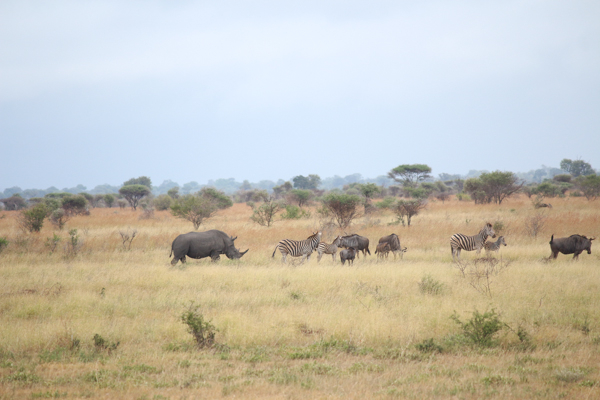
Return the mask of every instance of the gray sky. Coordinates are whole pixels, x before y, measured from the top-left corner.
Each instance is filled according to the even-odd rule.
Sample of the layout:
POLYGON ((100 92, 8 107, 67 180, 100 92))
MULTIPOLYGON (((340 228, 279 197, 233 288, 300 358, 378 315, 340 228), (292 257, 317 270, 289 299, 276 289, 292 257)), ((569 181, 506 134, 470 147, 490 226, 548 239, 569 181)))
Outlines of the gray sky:
POLYGON ((253 181, 287 179, 299 174, 379 176, 400 164, 425 163, 432 167, 434 175, 443 172, 464 174, 472 169, 523 172, 545 166, 558 167, 561 158, 581 159, 600 169, 600 3, 596 1, 362 1, 44 1, 0 1, 0 190, 16 185, 24 188, 71 187, 81 183, 89 188, 106 183, 117 185, 132 177, 147 175, 158 185, 165 179, 184 182, 224 178, 253 181))

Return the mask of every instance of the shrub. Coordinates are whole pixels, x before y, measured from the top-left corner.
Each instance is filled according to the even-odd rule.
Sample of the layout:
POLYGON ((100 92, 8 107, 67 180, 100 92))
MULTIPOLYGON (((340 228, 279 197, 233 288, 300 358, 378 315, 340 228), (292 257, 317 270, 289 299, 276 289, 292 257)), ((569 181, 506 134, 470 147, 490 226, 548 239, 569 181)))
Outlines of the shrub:
POLYGON ((497 333, 505 327, 504 323, 500 321, 499 316, 493 308, 491 311, 487 311, 482 314, 475 310, 473 312, 473 317, 469 320, 465 322, 462 322, 455 311, 451 318, 453 320, 461 327, 463 335, 473 344, 480 347, 492 347, 497 344, 494 337, 497 333))
POLYGON ((415 345, 415 348, 419 351, 423 353, 442 353, 443 350, 442 346, 439 345, 435 343, 433 338, 429 338, 431 339, 427 339, 422 342, 415 345))
POLYGON ((281 214, 281 218, 284 219, 290 219, 288 220, 294 219, 309 218, 311 214, 310 213, 309 211, 306 211, 297 206, 289 204, 285 206, 285 212, 281 214))
POLYGON ((108 353, 110 353, 115 350, 116 350, 120 343, 121 342, 112 343, 105 339, 101 336, 99 334, 95 334, 93 338, 94 344, 95 347, 97 351, 108 351, 108 353))
POLYGON ((396 215, 398 220, 404 225, 404 217, 408 218, 407 219, 407 225, 410 226, 412 217, 418 215, 419 212, 426 207, 427 204, 425 200, 419 199, 414 200, 398 200, 396 204, 392 209, 396 215))
MULTIPOLYGON (((359 216, 359 212, 358 208, 361 203, 361 199, 359 196, 355 195, 336 193, 330 193, 323 197, 322 202, 326 212, 330 212, 340 228, 345 229, 351 224, 352 220, 359 216)), ((321 214, 325 214, 322 211, 321 214)))
POLYGON ((74 196, 67 196, 62 198, 61 203, 62 207, 68 215, 76 215, 85 214, 87 210, 88 201, 84 197, 80 195, 74 196))
POLYGON ((0 237, 0 254, 9 244, 9 242, 6 237, 0 237))
POLYGON ((60 230, 62 230, 64 227, 66 223, 70 218, 70 216, 66 213, 64 209, 60 208, 59 208, 55 210, 50 214, 50 221, 54 226, 60 230))
POLYGON ((199 306, 194 305, 194 302, 191 302, 189 307, 184 311, 180 317, 181 321, 187 326, 188 332, 192 334, 199 348, 209 347, 213 346, 215 342, 215 335, 218 329, 208 321, 205 321, 204 316, 198 312, 199 306))
POLYGON ((272 197, 268 197, 258 208, 254 203, 252 203, 253 213, 250 219, 254 222, 260 225, 269 227, 274 223, 276 214, 282 207, 281 203, 277 202, 272 197))
POLYGON ((119 189, 119 193, 125 198, 130 205, 133 210, 136 210, 138 204, 141 199, 151 193, 149 187, 142 184, 132 184, 123 186, 119 189))
POLYGON ((107 195, 104 195, 103 199, 107 207, 110 208, 112 207, 116 199, 114 195, 110 194, 105 194, 107 195))
POLYGON ((218 210, 218 208, 212 200, 201 196, 189 194, 182 196, 174 201, 171 207, 171 213, 176 217, 188 220, 193 223, 195 231, 197 230, 204 220, 213 216, 218 210))
POLYGON ((376 207, 380 209, 390 209, 394 204, 396 200, 395 198, 390 196, 391 197, 385 197, 383 200, 376 203, 375 204, 376 207))
POLYGON ((18 222, 22 229, 31 232, 39 232, 43 226, 43 222, 47 215, 48 211, 44 203, 40 203, 27 210, 22 210, 18 218, 18 222))
POLYGON ((157 210, 161 211, 168 210, 170 207, 172 203, 173 199, 168 195, 164 195, 164 194, 158 196, 152 200, 152 204, 157 210))
POLYGON ((418 284, 420 292, 424 294, 439 295, 443 293, 445 288, 444 289, 444 284, 436 280, 429 275, 425 275, 418 284))

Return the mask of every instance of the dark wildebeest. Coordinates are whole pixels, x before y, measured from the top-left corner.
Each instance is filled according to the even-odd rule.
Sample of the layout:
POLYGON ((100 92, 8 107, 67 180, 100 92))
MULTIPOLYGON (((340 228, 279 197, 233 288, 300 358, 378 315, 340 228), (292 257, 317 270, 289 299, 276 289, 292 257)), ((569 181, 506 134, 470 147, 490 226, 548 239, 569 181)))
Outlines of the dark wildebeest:
POLYGON ((353 247, 356 251, 356 257, 359 258, 359 253, 361 250, 366 258, 366 253, 371 254, 369 248, 369 239, 365 237, 355 234, 351 234, 353 235, 348 235, 341 238, 339 247, 348 248, 353 247))
POLYGON ((495 242, 485 242, 484 246, 486 253, 487 254, 493 251, 498 252, 500 248, 501 245, 507 246, 503 236, 499 236, 497 241, 495 242))
POLYGON ((401 244, 398 236, 394 233, 391 234, 383 237, 379 239, 379 244, 384 243, 388 243, 390 246, 390 251, 392 251, 394 255, 394 259, 396 259, 397 252, 398 254, 399 252, 402 259, 404 251, 401 247, 401 244))
POLYGON ((326 243, 321 241, 318 245, 317 250, 318 256, 317 261, 319 262, 322 257, 323 254, 331 254, 332 256, 332 260, 335 261, 335 259, 338 249, 339 243, 340 245, 341 236, 337 236, 331 244, 326 243))
POLYGON ((175 265, 180 259, 182 263, 186 263, 186 256, 196 259, 211 257, 212 261, 214 262, 220 259, 220 254, 224 254, 230 259, 240 259, 248 250, 242 253, 234 247, 234 242, 238 237, 234 238, 219 230, 211 230, 204 232, 191 232, 179 235, 173 242, 170 256, 175 256, 170 264, 175 265))
POLYGON ((391 251, 389 243, 385 242, 381 243, 381 242, 377 245, 376 249, 375 254, 377 254, 379 260, 380 259, 387 258, 390 251, 391 251))
POLYGON ((595 238, 588 238, 582 235, 575 234, 565 238, 560 238, 554 239, 553 234, 550 241, 551 253, 550 258, 556 259, 559 252, 565 254, 574 254, 573 259, 578 259, 578 257, 584 250, 591 254, 591 243, 595 238))
POLYGON ((358 253, 359 252, 352 247, 350 247, 340 251, 340 257, 342 265, 344 265, 346 260, 350 263, 348 264, 353 264, 353 262, 358 253))

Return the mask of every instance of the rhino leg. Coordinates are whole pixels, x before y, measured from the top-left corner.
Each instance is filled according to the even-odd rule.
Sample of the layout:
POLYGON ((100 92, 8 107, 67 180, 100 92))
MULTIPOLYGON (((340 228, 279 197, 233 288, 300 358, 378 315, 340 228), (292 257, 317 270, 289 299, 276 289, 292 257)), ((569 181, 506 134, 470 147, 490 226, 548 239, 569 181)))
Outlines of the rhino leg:
POLYGON ((220 253, 217 251, 215 251, 213 250, 210 255, 212 262, 215 262, 220 260, 220 253))

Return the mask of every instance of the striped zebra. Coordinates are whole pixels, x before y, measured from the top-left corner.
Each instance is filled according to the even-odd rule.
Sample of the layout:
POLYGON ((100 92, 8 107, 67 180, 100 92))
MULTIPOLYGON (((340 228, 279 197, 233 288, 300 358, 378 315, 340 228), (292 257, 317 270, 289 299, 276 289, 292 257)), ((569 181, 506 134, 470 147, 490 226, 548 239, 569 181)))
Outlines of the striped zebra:
POLYGON ((468 236, 458 233, 453 235, 450 240, 453 261, 455 261, 455 256, 460 262, 460 254, 461 250, 470 251, 476 250, 478 255, 484 246, 486 240, 488 236, 495 238, 495 233, 490 223, 486 223, 486 224, 477 235, 472 236, 468 236))
POLYGON ((341 240, 341 236, 337 236, 331 244, 328 244, 324 242, 320 242, 317 248, 318 256, 317 262, 318 260, 318 263, 321 259, 323 254, 330 254, 332 255, 332 259, 335 263, 335 259, 341 240))
POLYGON ((499 251, 501 245, 507 246, 507 245, 504 239, 504 236, 499 236, 497 241, 495 242, 486 242, 484 245, 484 249, 485 247, 486 254, 492 252, 492 251, 497 252, 499 251))
POLYGON ((287 239, 285 239, 279 242, 274 251, 272 256, 273 258, 278 248, 282 255, 282 262, 286 264, 286 258, 288 254, 294 257, 298 257, 302 256, 302 263, 305 259, 309 260, 312 253, 318 246, 322 234, 321 232, 317 232, 308 237, 306 240, 298 241, 287 239))

